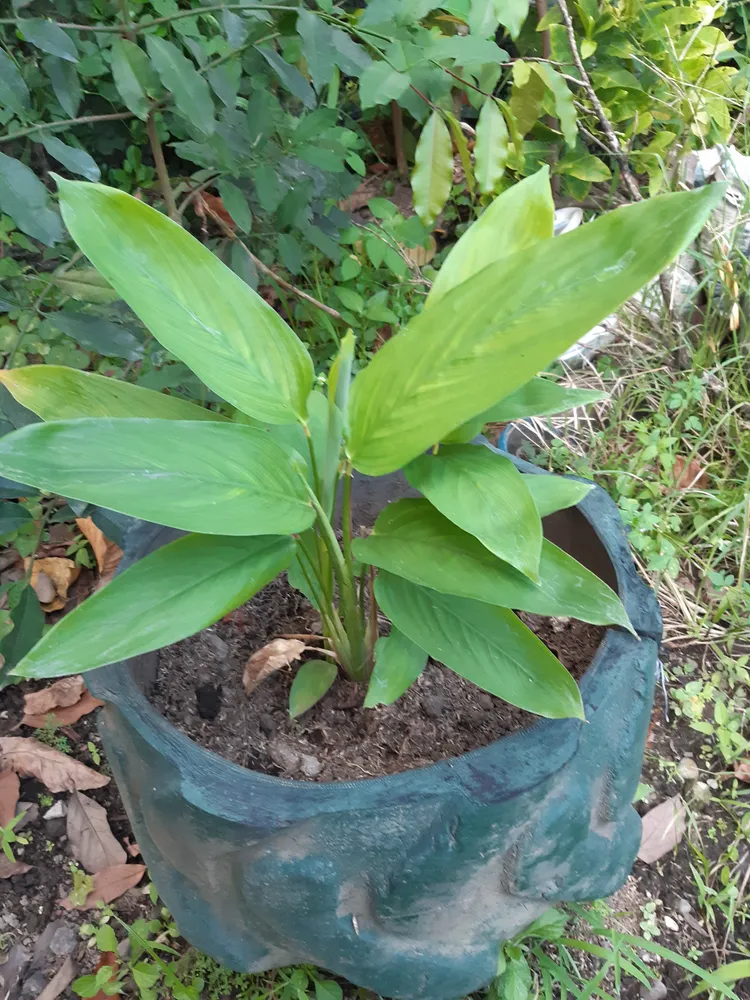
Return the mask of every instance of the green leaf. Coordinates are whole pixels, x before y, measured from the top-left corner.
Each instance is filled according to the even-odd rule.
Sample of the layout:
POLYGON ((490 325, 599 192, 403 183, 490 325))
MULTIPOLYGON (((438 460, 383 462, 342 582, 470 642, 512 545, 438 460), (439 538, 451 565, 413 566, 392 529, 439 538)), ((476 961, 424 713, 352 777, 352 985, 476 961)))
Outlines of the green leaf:
POLYGON ((16 116, 24 113, 29 107, 29 90, 14 61, 4 51, 0 49, 0 106, 10 109, 16 116))
POLYGON ((562 133, 568 147, 572 149, 576 145, 578 133, 577 126, 577 114, 575 109, 573 95, 562 75, 555 70, 547 63, 532 63, 530 64, 551 92, 554 98, 556 115, 559 120, 562 133))
POLYGON ((120 299, 119 295, 108 281, 94 267, 83 267, 52 276, 51 281, 64 293, 79 301, 100 304, 110 304, 120 299))
POLYGON ((486 422, 508 422, 526 417, 556 414, 580 406, 585 406, 607 398, 607 393, 594 390, 585 390, 562 385, 547 378, 535 377, 488 409, 484 415, 486 422))
POLYGON ((452 144, 449 131, 439 111, 433 111, 421 132, 415 154, 415 164, 411 179, 415 212, 425 225, 431 227, 443 208, 450 194, 453 172, 453 161, 452 144))
MULTIPOLYGON (((513 77, 513 85, 509 104, 510 110, 520 135, 525 136, 539 119, 545 92, 545 85, 543 79, 535 73, 531 72, 528 63, 518 62, 514 64, 513 77)), ((523 153, 517 149, 516 154, 523 153)))
POLYGON ((28 524, 33 520, 31 513, 25 508, 19 504, 6 501, 0 502, 0 535, 4 535, 28 524))
POLYGON ((223 205, 241 232, 249 233, 252 227, 252 215, 243 192, 235 185, 230 182, 225 178, 221 178, 218 182, 218 189, 223 205))
POLYGON ((45 322, 50 324, 73 339, 85 350, 94 351, 104 356, 120 358, 130 361, 141 360, 144 355, 144 347, 140 340, 124 328, 101 317, 84 313, 58 311, 47 315, 45 322))
POLYGON ((356 470, 378 476, 398 469, 458 426, 521 386, 645 284, 693 240, 724 193, 719 185, 709 185, 697 191, 665 195, 618 209, 559 238, 546 240, 487 267, 443 296, 438 314, 429 308, 411 320, 405 330, 387 342, 354 381, 351 394, 349 452, 356 470))
POLYGON ((135 43, 127 39, 118 38, 113 42, 111 66, 114 83, 125 106, 139 118, 145 121, 148 116, 150 105, 147 95, 157 90, 158 82, 155 72, 146 53, 135 43))
POLYGON ((315 108, 317 103, 315 93, 310 85, 297 68, 288 63, 273 49, 262 47, 257 49, 271 67, 283 85, 292 95, 296 97, 308 108, 315 108))
POLYGON ((285 534, 305 530, 315 518, 302 479, 292 467, 291 456, 262 429, 230 423, 144 419, 85 419, 33 424, 0 438, 0 470, 25 470, 22 474, 9 473, 9 477, 38 484, 41 489, 103 506, 128 515, 190 531, 209 532, 215 525, 226 535, 285 534))
POLYGON ((311 660, 302 664, 295 676, 291 687, 289 699, 289 714, 291 718, 295 718, 305 712, 319 701, 331 687, 337 677, 337 666, 334 662, 319 660, 311 660))
POLYGON ((222 13, 222 24, 229 43, 232 48, 241 48, 246 40, 248 32, 247 26, 244 19, 229 9, 225 9, 222 13))
POLYGON ((334 981, 327 980, 323 981, 316 980, 315 985, 316 1000, 342 1000, 343 996, 343 992, 341 986, 334 981))
POLYGON ((425 496, 437 509, 454 523, 477 538, 482 544, 499 558, 508 562, 532 580, 537 581, 542 543, 542 525, 534 503, 521 474, 509 459, 494 454, 486 448, 468 444, 442 445, 437 455, 422 455, 404 469, 408 482, 425 496))
POLYGON ((389 64, 384 61, 374 62, 362 73, 359 84, 359 91, 361 106, 363 110, 374 106, 387 104, 392 100, 398 101, 403 95, 410 84, 409 76, 392 68, 389 64))
POLYGON ((545 517, 559 510, 577 505, 594 487, 594 483, 586 483, 550 474, 529 474, 524 476, 524 481, 533 499, 540 517, 545 517))
POLYGON ((51 20, 39 19, 19 19, 16 24, 26 41, 43 51, 67 61, 78 62, 78 53, 74 43, 64 30, 51 20))
POLYGON ((104 924, 96 930, 96 945, 100 952, 116 952, 118 947, 118 942, 113 930, 109 924, 104 924))
POLYGON ((550 718, 584 718, 583 703, 576 683, 568 671, 532 632, 510 610, 480 602, 441 594, 381 571, 376 576, 375 591, 378 603, 396 626, 431 656, 481 688, 520 708, 550 718))
POLYGON ((332 29, 317 15, 307 9, 301 8, 297 18, 297 30, 302 42, 302 49, 310 76, 315 89, 319 92, 329 82, 332 65, 336 65, 336 53, 331 36, 332 29))
POLYGON ((451 250, 439 271, 424 306, 432 306, 452 289, 496 261, 531 247, 542 240, 551 239, 554 229, 554 206, 549 179, 549 169, 545 166, 539 171, 515 184, 492 201, 479 218, 466 231, 451 250))
POLYGON ((214 92, 227 108, 235 108, 242 72, 242 61, 238 57, 216 66, 205 74, 214 92))
POLYGON ((494 99, 490 97, 484 102, 478 121, 476 130, 475 163, 477 184, 481 193, 486 195, 495 194, 504 175, 508 157, 508 130, 503 116, 494 99))
POLYGON ((74 147, 68 146, 55 136, 50 135, 46 136, 42 135, 38 140, 43 146, 47 153, 73 173, 82 176, 91 181, 98 181, 100 177, 100 170, 93 158, 84 150, 74 147))
POLYGON ((313 377, 312 363, 306 349, 276 311, 196 239, 166 217, 131 196, 104 186, 59 180, 60 196, 66 225, 82 250, 112 284, 162 345, 186 363, 208 387, 242 411, 270 423, 290 422, 305 416, 305 405, 313 377))
POLYGON ((568 153, 557 163, 557 169, 559 173, 587 182, 602 182, 611 179, 611 172, 608 166, 598 157, 586 152, 573 151, 568 153))
MULTIPOLYGON (((22 591, 18 602, 11 612, 13 623, 13 630, 5 636, 0 645, 0 653, 4 658, 4 668, 12 668, 16 666, 41 637, 44 625, 44 615, 37 596, 32 587, 26 585, 22 591)), ((70 672, 77 673, 77 667, 70 672)))
MULTIPOLYGON (((453 143, 457 150, 461 161, 467 188, 470 194, 473 194, 476 186, 474 168, 468 146, 467 138, 462 130, 458 121, 453 114, 446 113, 445 116, 451 135, 453 143)), ((440 271, 444 271, 444 264, 440 271)))
POLYGON ((498 64, 507 61, 508 55, 494 41, 471 35, 442 36, 430 50, 430 58, 441 61, 451 59, 458 65, 462 67, 479 67, 487 63, 498 64))
POLYGON ((59 216, 50 206, 48 191, 31 169, 19 161, 0 152, 0 210, 11 217, 18 229, 30 236, 50 246, 62 239, 63 231, 59 216))
POLYGON ((516 39, 519 35, 528 14, 529 8, 528 0, 493 0, 494 11, 500 23, 508 28, 511 38, 516 39))
POLYGON ((216 127, 214 115, 214 107, 209 85, 205 78, 199 74, 194 65, 174 44, 153 34, 148 34, 145 39, 148 53, 164 87, 172 93, 177 107, 189 122, 206 135, 212 135, 216 127))
POLYGON ((255 173, 254 179, 257 196, 262 208, 270 214, 274 213, 284 197, 285 190, 274 168, 268 164, 264 163, 259 166, 255 173))
MULTIPOLYGON (((724 964, 717 969, 712 971, 712 977, 722 983, 732 985, 737 982, 744 979, 750 979, 750 959, 744 959, 733 962, 724 964)), ((705 982, 695 988, 688 996, 692 997, 708 991, 711 988, 709 983, 705 982)))
POLYGON ((182 399, 97 374, 64 367, 44 364, 0 371, 0 379, 17 401, 46 421, 75 419, 84 417, 151 418, 166 420, 197 420, 228 421, 222 415, 182 399))
POLYGON ((161 969, 150 963, 140 962, 130 966, 130 970, 134 981, 139 990, 149 989, 157 983, 162 974, 161 969))
POLYGON ((54 56, 48 56, 42 61, 42 65, 50 80, 55 95, 62 108, 70 118, 76 117, 83 94, 76 66, 67 61, 54 56))
POLYGON ((390 705, 403 695, 423 671, 427 661, 427 653, 394 626, 389 636, 380 638, 376 641, 374 653, 375 662, 363 708, 373 708, 379 705, 390 705))
POLYGON ((502 976, 500 987, 504 1000, 527 1000, 531 997, 532 977, 530 968, 525 957, 511 957, 502 976))
POLYGON ((468 22, 471 35, 481 36, 485 38, 495 33, 499 22, 499 17, 495 11, 495 0, 470 0, 468 15, 468 22))
POLYGON ((289 564, 295 547, 291 538, 268 537, 240 538, 209 535, 190 535, 166 545, 136 563, 62 618, 15 668, 15 675, 25 677, 55 677, 85 671, 145 653, 178 641, 210 625, 251 598, 289 564))
POLYGON ((354 540, 353 549, 356 558, 431 590, 535 614, 574 617, 593 624, 631 626, 623 605, 614 591, 569 555, 547 540, 543 541, 540 565, 540 583, 536 585, 508 564, 498 559, 475 538, 452 523, 424 499, 404 499, 391 504, 379 515, 371 536, 354 540))

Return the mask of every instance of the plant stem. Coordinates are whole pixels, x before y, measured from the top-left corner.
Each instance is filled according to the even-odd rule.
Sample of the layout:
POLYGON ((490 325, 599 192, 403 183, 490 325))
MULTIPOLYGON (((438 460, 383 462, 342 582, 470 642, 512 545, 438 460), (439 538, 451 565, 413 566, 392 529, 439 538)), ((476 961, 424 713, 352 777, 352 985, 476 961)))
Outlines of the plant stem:
POLYGON ((352 472, 351 465, 347 463, 347 467, 344 471, 342 510, 342 520, 343 538, 344 556, 347 562, 352 565, 352 472))
POLYGON ((43 123, 10 133, 0 138, 0 143, 6 143, 42 130, 66 128, 73 125, 94 123, 98 122, 129 119, 135 117, 131 111, 99 115, 91 115, 55 122, 43 123))
POLYGON ((146 126, 146 130, 154 160, 157 175, 161 192, 169 218, 181 225, 181 219, 176 205, 169 175, 164 157, 163 150, 158 137, 153 110, 151 110, 148 115, 146 126))
MULTIPOLYGON (((183 10, 170 15, 137 24, 132 24, 131 29, 136 32, 141 32, 172 21, 186 17, 196 17, 205 14, 223 10, 275 10, 285 12, 298 12, 299 8, 285 5, 257 4, 243 4, 220 4, 203 7, 197 9, 183 10)), ((104 33, 117 32, 122 32, 122 25, 88 25, 66 22, 53 22, 52 23, 63 29, 104 33)), ((8 24, 23 27, 23 18, 0 18, 0 24, 8 24)))
POLYGON ((391 112, 394 143, 394 148, 398 173, 401 178, 406 178, 408 174, 408 169, 404 146, 404 134, 403 113, 401 108, 397 101, 391 100, 391 112))

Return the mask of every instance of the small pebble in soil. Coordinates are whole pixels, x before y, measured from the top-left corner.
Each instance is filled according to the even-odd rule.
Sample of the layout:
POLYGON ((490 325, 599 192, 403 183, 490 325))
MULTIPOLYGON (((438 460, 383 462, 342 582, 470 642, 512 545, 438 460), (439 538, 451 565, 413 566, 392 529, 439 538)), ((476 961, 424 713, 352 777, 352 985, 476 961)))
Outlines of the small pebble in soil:
POLYGON ((689 901, 683 898, 676 897, 673 904, 673 908, 680 916, 687 917, 692 912, 692 907, 689 901))
POLYGON ((665 914, 662 919, 665 926, 670 930, 674 932, 679 932, 679 926, 677 922, 672 917, 667 914, 665 914))
POLYGON ((69 924, 63 923, 56 929, 49 942, 49 949, 56 957, 61 957, 73 954, 76 950, 78 945, 78 935, 76 929, 69 924))
POLYGON ((51 821, 64 818, 67 813, 67 806, 64 800, 60 799, 55 802, 43 815, 43 819, 46 821, 51 821))
POLYGON ((700 772, 697 764, 691 757, 684 757, 679 762, 677 766, 677 771, 680 777, 685 781, 695 781, 699 776, 700 772))
POLYGON ((221 706, 222 690, 222 686, 208 683, 196 688, 196 694, 197 712, 200 718, 210 721, 214 720, 217 716, 221 706))
POLYGON ((712 790, 706 782, 700 781, 696 781, 692 787, 692 800, 694 805, 705 805, 709 803, 712 797, 712 790))
POLYGON ((425 714, 432 718, 440 718, 443 714, 448 706, 446 701, 441 695, 427 695, 422 698, 422 707, 425 714))
POLYGON ((276 733, 277 727, 276 723, 273 717, 270 713, 262 713, 259 718, 259 725, 261 730, 268 736, 272 736, 276 733))
POLYGON ((296 772, 301 764, 300 754, 290 746, 281 740, 275 740, 269 747, 269 753, 272 760, 275 765, 283 770, 290 772, 296 772))
POLYGON ((229 645, 218 635, 209 631, 203 633, 204 641, 212 653, 219 661, 223 661, 228 658, 230 651, 229 645))
POLYGON ((300 756, 300 768, 303 774, 309 778, 315 778, 321 773, 323 766, 321 762, 314 756, 302 753, 300 756))
POLYGON ((668 995, 668 990, 664 983, 659 979, 656 979, 648 990, 643 989, 641 992, 641 996, 642 1000, 664 1000, 668 995))
POLYGON ((18 801, 16 809, 16 816, 23 816, 16 824, 14 829, 17 833, 25 827, 37 822, 39 817, 39 808, 37 804, 23 801, 18 801))

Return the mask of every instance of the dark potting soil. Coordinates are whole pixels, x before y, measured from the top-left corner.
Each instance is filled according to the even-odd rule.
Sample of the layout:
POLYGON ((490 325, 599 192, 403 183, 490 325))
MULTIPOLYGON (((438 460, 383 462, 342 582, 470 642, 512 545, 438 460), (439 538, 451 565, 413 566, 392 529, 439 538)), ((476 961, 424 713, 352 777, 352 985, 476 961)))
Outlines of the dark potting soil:
MULTIPOLYGON (((294 720, 288 717, 288 695, 298 663, 269 676, 247 697, 242 686, 243 666, 250 655, 277 636, 317 633, 321 627, 314 608, 281 577, 257 594, 249 603, 210 629, 160 651, 157 679, 147 694, 154 705, 177 728, 201 745, 236 763, 262 773, 319 781, 351 780, 400 772, 460 755, 532 724, 538 718, 481 690, 442 665, 430 661, 417 682, 393 705, 363 710, 365 687, 340 678, 318 704, 294 720)), ((603 628, 568 619, 549 619, 523 614, 523 619, 578 680, 586 670, 604 634, 603 628)))

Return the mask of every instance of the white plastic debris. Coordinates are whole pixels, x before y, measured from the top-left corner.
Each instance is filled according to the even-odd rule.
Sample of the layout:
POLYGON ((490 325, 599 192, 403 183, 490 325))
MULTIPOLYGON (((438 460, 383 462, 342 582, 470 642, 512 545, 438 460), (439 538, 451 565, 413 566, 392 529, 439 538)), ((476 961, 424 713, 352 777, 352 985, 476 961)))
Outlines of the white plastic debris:
POLYGON ((554 236, 559 236, 569 232, 580 226, 583 220, 583 210, 579 207, 566 207, 556 210, 554 216, 554 236))

